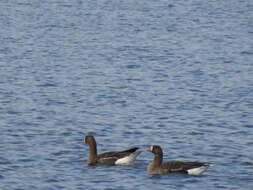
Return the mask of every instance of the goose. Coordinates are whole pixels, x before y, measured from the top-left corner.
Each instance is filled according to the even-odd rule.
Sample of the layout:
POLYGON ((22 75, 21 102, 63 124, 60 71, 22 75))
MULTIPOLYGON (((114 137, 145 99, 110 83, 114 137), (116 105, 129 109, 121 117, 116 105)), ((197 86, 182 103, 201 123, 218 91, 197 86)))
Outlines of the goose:
POLYGON ((205 171, 206 171, 209 166, 209 164, 208 163, 198 162, 191 162, 175 161, 163 162, 163 152, 161 147, 157 145, 154 145, 144 152, 150 152, 154 154, 154 158, 152 162, 148 165, 147 170, 148 174, 160 174, 179 173, 184 173, 192 175, 200 175, 205 171))
POLYGON ((133 164, 136 158, 142 151, 137 147, 132 148, 127 150, 110 152, 106 152, 101 154, 97 154, 97 144, 95 139, 94 136, 90 135, 89 135, 85 137, 83 141, 84 143, 89 145, 89 152, 87 161, 89 165, 101 164, 106 165, 129 165, 133 164))

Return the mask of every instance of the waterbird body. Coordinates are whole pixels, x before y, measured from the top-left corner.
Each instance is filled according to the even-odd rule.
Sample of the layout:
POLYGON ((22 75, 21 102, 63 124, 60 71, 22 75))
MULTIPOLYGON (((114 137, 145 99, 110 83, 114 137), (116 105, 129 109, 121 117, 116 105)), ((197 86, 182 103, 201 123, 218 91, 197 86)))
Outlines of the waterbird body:
POLYGON ((148 174, 163 174, 176 173, 174 172, 180 173, 184 173, 192 175, 201 175, 209 166, 209 164, 200 162, 191 162, 175 161, 163 162, 163 152, 161 147, 157 145, 153 145, 155 146, 151 146, 150 149, 146 150, 146 152, 151 152, 154 154, 154 158, 153 160, 148 166, 147 170, 148 174))
POLYGON ((89 135, 85 137, 84 142, 89 145, 88 164, 92 165, 96 164, 113 165, 128 165, 133 164, 136 158, 141 152, 137 147, 122 151, 106 152, 101 154, 97 154, 97 146, 95 138, 91 135, 89 135))

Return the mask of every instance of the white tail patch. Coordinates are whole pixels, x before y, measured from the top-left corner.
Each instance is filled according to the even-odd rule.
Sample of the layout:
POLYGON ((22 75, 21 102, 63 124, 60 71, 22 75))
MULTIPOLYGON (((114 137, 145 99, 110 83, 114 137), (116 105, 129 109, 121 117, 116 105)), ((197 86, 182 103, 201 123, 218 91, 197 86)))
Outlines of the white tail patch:
POLYGON ((187 170, 188 174, 193 175, 201 175, 203 172, 207 170, 208 166, 202 166, 200 167, 187 170))
POLYGON ((129 155, 125 157, 118 159, 115 163, 115 165, 129 165, 133 164, 136 158, 141 152, 142 151, 134 151, 136 152, 132 153, 129 155))

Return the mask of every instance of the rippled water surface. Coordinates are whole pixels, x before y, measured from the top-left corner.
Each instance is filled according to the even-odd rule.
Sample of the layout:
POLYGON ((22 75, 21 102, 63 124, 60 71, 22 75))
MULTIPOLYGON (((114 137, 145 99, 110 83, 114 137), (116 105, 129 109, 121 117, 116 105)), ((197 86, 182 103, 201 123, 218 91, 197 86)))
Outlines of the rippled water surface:
POLYGON ((22 0, 1 0, 0 5, 0 174, 0 190, 69 189, 135 189, 139 190, 188 189, 252 189, 253 185, 253 27, 253 1, 247 0, 202 1, 198 0, 177 1, 126 0, 118 1, 96 0, 85 1, 79 0, 22 0), (88 148, 80 142, 91 131, 97 139, 99 152, 124 149, 136 146, 145 149, 154 144, 159 144, 164 150, 164 160, 196 160, 214 163, 202 176, 196 177, 178 174, 159 176, 149 176, 146 172, 146 166, 154 156, 142 152, 134 166, 87 166, 85 161, 88 148))

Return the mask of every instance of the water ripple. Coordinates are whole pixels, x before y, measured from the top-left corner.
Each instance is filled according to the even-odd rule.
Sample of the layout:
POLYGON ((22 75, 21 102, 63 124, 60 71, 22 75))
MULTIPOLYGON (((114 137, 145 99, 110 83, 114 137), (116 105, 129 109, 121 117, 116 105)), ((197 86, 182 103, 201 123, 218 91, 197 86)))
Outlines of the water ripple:
POLYGON ((252 88, 253 83, 251 22, 252 14, 252 3, 241 1, 211 1, 207 2, 181 1, 148 1, 144 3, 140 1, 66 1, 62 2, 54 0, 50 1, 25 2, 3 1, 0 6, 1 10, 0 19, 3 24, 0 28, 1 37, 0 58, 0 153, 0 189, 6 190, 13 189, 133 189, 141 190, 148 189, 252 189, 252 115, 253 109, 252 88), (198 177, 178 174, 159 176, 148 176, 145 169, 154 156, 143 153, 139 156, 135 165, 114 167, 104 166, 88 166, 86 162, 88 147, 80 142, 90 131, 97 137, 98 152, 120 150, 136 146, 145 149, 153 144, 160 144, 164 150, 164 160, 195 160, 211 162, 212 165, 204 175, 198 177))

